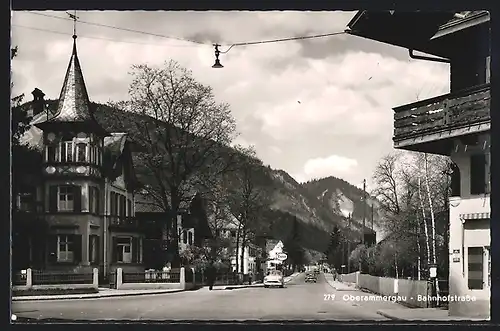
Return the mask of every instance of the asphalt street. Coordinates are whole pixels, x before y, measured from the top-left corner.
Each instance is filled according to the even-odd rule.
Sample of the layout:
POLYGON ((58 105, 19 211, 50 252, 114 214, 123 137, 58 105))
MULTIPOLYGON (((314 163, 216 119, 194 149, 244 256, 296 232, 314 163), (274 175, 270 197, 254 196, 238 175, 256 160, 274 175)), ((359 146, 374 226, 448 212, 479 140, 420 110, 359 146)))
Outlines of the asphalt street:
POLYGON ((326 282, 323 275, 318 276, 318 283, 304 283, 304 273, 287 284, 285 288, 250 288, 231 290, 217 290, 209 291, 205 288, 195 291, 141 296, 70 300, 30 301, 12 301, 12 312, 21 320, 25 318, 42 320, 46 319, 79 320, 115 320, 144 321, 148 320, 163 321, 214 320, 250 320, 265 321, 288 320, 362 320, 371 321, 388 319, 376 313, 377 310, 397 305, 389 302, 366 302, 348 299, 349 295, 367 296, 366 293, 355 291, 337 291, 326 282))

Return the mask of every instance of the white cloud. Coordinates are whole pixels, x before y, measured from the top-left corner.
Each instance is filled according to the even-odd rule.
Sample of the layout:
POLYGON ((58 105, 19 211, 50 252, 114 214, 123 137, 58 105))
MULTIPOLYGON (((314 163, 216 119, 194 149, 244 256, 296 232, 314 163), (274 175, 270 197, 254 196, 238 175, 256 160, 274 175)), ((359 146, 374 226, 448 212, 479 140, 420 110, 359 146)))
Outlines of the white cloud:
POLYGON ((352 174, 357 168, 358 164, 357 160, 337 155, 331 155, 324 158, 314 158, 309 160, 304 164, 303 171, 304 177, 309 178, 318 178, 327 177, 333 175, 339 177, 341 177, 352 174))

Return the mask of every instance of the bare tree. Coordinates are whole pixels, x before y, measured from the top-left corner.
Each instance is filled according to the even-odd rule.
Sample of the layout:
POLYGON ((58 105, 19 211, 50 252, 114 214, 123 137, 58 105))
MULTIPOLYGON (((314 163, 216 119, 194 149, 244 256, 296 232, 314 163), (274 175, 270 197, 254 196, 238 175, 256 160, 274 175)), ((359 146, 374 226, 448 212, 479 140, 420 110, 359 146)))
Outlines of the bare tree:
POLYGON ((138 150, 135 156, 139 178, 144 185, 146 194, 160 206, 173 222, 173 236, 170 248, 173 252, 172 265, 176 267, 180 265, 177 224, 177 215, 183 202, 191 200, 195 193, 201 189, 210 190, 214 179, 229 169, 233 155, 232 150, 229 145, 236 135, 235 124, 228 104, 217 102, 211 88, 196 81, 191 72, 174 61, 169 61, 162 67, 151 67, 147 65, 133 65, 131 74, 133 79, 129 89, 129 99, 113 105, 118 108, 136 115, 133 119, 126 113, 113 120, 120 121, 128 121, 125 126, 135 142, 138 150))
POLYGON ((267 181, 267 177, 264 173, 267 169, 262 166, 262 162, 256 157, 254 149, 248 149, 244 151, 245 158, 241 163, 239 169, 235 172, 230 185, 230 200, 229 204, 231 212, 235 217, 237 221, 237 231, 236 244, 238 256, 236 260, 236 270, 239 271, 238 266, 243 273, 244 249, 248 243, 255 240, 259 233, 265 231, 266 224, 263 220, 265 213, 270 208, 270 195, 266 187, 267 181))

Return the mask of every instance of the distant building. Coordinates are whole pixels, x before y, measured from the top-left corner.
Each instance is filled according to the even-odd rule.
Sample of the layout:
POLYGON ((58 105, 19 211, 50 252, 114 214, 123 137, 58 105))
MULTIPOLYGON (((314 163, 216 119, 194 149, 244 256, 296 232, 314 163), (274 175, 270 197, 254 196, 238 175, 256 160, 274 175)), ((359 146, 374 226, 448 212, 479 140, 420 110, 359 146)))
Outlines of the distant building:
POLYGON ((477 299, 474 303, 458 301, 449 302, 449 315, 490 317, 491 278, 490 219, 490 174, 491 170, 490 137, 490 64, 491 50, 490 19, 488 11, 446 12, 433 12, 359 11, 348 25, 350 34, 409 49, 409 56, 414 59, 450 63, 450 93, 394 108, 394 148, 449 156, 454 163, 452 180, 449 221, 449 294, 460 296, 468 295, 477 299), (416 55, 416 51, 432 55, 428 56, 416 55))

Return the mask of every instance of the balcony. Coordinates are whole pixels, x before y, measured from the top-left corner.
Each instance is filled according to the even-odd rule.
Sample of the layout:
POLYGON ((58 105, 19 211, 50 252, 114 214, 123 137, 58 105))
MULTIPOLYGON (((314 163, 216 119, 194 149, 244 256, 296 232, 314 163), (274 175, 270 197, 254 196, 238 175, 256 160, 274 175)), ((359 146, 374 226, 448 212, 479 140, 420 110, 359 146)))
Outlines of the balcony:
POLYGON ((140 223, 137 218, 133 217, 110 216, 109 216, 108 219, 109 229, 111 230, 120 231, 135 231, 139 230, 139 227, 140 223))
POLYGON ((490 130, 490 84, 485 84, 465 90, 436 97, 405 105, 394 108, 394 135, 393 139, 395 148, 446 155, 451 151, 453 142, 451 138, 490 130))

